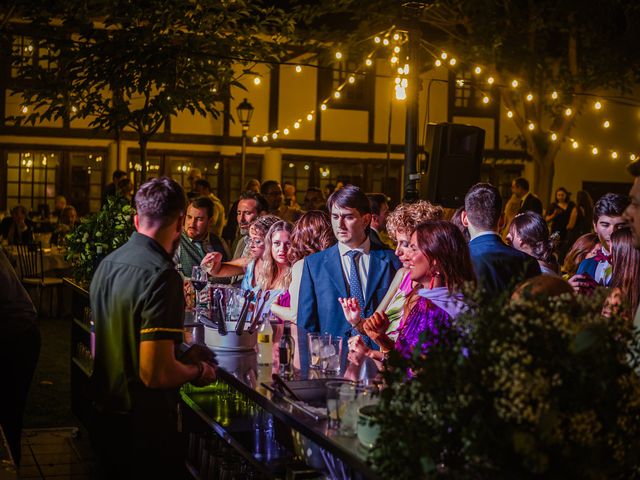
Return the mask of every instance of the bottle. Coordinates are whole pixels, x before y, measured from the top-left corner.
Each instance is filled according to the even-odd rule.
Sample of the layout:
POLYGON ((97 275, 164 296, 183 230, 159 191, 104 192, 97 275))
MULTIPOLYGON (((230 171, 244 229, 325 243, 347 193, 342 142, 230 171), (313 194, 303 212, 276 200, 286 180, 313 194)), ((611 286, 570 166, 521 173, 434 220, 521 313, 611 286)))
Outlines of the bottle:
POLYGON ((272 343, 273 337, 273 330, 268 318, 265 319, 262 323, 257 335, 258 343, 258 365, 272 365, 273 359, 273 347, 272 343))
POLYGON ((99 265, 102 260, 106 256, 103 252, 103 248, 102 245, 98 244, 97 246, 96 244, 96 254, 94 258, 94 272, 98 267, 99 265))
POLYGON ((279 344, 279 361, 280 365, 279 372, 280 376, 285 379, 291 379, 293 376, 293 362, 295 345, 291 333, 291 323, 285 320, 284 325, 284 331, 279 344))

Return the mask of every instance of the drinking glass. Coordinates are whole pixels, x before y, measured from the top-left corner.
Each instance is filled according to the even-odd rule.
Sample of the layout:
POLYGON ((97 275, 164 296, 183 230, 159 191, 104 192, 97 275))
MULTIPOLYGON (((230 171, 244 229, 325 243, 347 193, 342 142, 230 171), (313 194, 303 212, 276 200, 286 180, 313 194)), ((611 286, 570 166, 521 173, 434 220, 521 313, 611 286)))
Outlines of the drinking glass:
POLYGON ((312 332, 314 333, 307 333, 308 346, 309 354, 309 368, 315 370, 321 370, 321 358, 320 353, 324 345, 330 343, 331 339, 331 335, 318 333, 312 332))
POLYGON ((343 338, 339 336, 330 336, 329 340, 325 343, 323 343, 320 352, 320 359, 321 369, 323 373, 336 375, 340 373, 341 366, 342 344, 343 338))
POLYGON ((326 383, 328 426, 331 429, 337 430, 342 434, 351 435, 355 434, 355 429, 357 417, 357 408, 356 404, 357 390, 357 383, 348 381, 331 381, 326 383))

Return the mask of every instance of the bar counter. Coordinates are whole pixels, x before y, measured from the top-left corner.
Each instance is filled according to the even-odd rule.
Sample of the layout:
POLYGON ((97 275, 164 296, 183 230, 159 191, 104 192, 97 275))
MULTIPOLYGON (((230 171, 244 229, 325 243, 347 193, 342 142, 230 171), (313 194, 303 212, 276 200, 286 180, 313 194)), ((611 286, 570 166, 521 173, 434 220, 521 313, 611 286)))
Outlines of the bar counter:
POLYGON ((208 428, 226 442, 257 472, 259 478, 334 478, 379 479, 367 461, 368 450, 360 444, 356 437, 344 436, 328 428, 326 419, 317 420, 297 409, 262 384, 271 384, 272 366, 258 366, 256 352, 217 352, 217 358, 220 365, 217 383, 200 389, 187 384, 181 391, 181 411, 183 422, 183 432, 187 436, 187 465, 195 478, 201 478, 198 467, 193 464, 202 454, 196 451, 194 434, 206 434, 208 428), (275 442, 261 442, 260 427, 265 418, 272 418, 275 431, 275 442))

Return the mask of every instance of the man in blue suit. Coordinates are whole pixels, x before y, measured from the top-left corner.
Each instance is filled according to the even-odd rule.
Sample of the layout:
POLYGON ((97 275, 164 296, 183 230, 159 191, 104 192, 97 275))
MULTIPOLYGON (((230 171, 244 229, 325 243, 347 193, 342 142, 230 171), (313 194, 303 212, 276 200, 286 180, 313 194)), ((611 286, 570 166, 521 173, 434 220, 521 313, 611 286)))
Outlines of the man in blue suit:
POLYGON ((525 253, 504 244, 498 232, 502 209, 502 199, 496 187, 487 183, 478 183, 469 190, 465 197, 465 209, 461 217, 463 225, 468 228, 471 238, 469 245, 471 258, 478 281, 479 286, 483 289, 488 298, 506 293, 510 293, 517 283, 540 274, 540 268, 536 260, 525 253))
MULTIPOLYGON (((371 316, 386 293, 395 274, 401 263, 392 250, 373 248, 368 235, 371 218, 370 202, 365 193, 357 187, 348 185, 332 193, 327 202, 334 233, 338 241, 336 245, 305 258, 300 288, 297 317, 299 336, 298 346, 301 360, 301 367, 304 373, 308 366, 308 346, 306 336, 307 332, 326 332, 343 337, 342 367, 345 367, 347 352, 347 337, 358 334, 346 320, 338 300, 339 297, 354 297, 359 299, 359 303, 364 306, 362 314, 365 318, 371 316)), ((374 347, 373 343, 366 337, 364 341, 374 347)))

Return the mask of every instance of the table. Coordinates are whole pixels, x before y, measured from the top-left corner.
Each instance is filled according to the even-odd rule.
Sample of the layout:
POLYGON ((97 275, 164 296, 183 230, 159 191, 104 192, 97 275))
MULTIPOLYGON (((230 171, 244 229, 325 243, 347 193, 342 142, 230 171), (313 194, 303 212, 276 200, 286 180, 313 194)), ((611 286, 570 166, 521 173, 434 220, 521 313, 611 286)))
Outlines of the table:
POLYGON ((307 466, 333 478, 377 479, 377 474, 367 462, 368 451, 360 445, 356 437, 343 436, 327 428, 326 420, 317 421, 299 411, 260 384, 270 382, 271 367, 258 366, 256 352, 216 352, 220 366, 218 384, 200 389, 187 385, 181 390, 181 401, 185 432, 190 432, 189 425, 202 432, 204 427, 210 429, 235 449, 241 456, 264 476, 271 478, 280 477, 302 455, 307 466), (261 411, 271 413, 276 423, 276 435, 279 445, 267 458, 257 451, 252 430, 255 420, 255 411, 221 405, 221 383, 238 395, 240 405, 253 404, 261 411))
MULTIPOLYGON (((43 269, 45 276, 52 276, 60 278, 68 274, 71 268, 71 264, 65 259, 66 249, 62 249, 55 246, 42 249, 43 269)), ((21 277, 21 272, 18 257, 17 246, 8 246, 3 248, 7 256, 14 267, 19 277, 21 277)))

